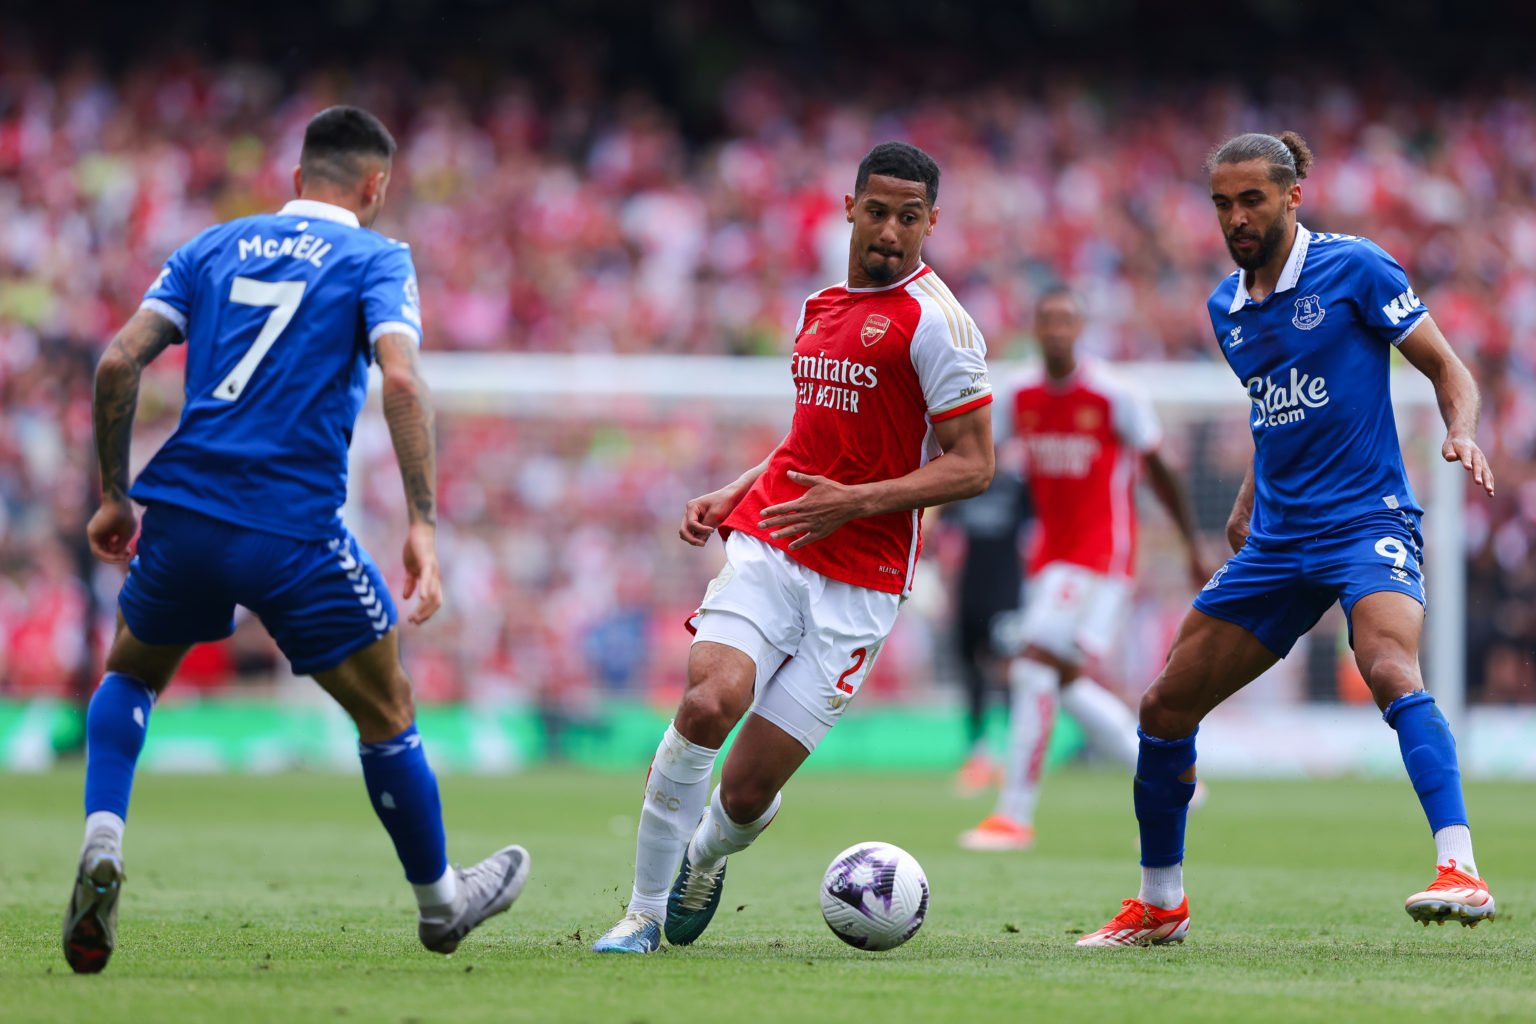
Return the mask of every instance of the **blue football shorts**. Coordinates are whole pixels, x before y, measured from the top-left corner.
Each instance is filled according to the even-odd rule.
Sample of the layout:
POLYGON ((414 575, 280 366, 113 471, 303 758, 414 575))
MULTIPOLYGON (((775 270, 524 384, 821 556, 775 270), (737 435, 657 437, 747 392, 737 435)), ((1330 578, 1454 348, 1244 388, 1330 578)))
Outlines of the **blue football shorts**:
POLYGON ((241 605, 256 613, 299 675, 335 668, 350 655, 384 637, 397 623, 396 609, 377 565, 349 532, 328 540, 300 540, 235 525, 176 506, 158 503, 144 514, 137 552, 119 596, 119 607, 131 633, 146 644, 186 645, 223 639, 234 633, 234 606, 241 605))
POLYGON ((1363 596, 1384 591, 1404 593, 1423 604, 1422 539, 1416 515, 1400 510, 1383 510, 1366 514, 1326 534, 1285 545, 1260 544, 1251 540, 1219 569, 1193 602, 1200 612, 1239 625, 1250 632, 1279 657, 1285 657, 1299 637, 1307 632, 1336 600, 1349 619, 1352 644, 1352 608, 1363 596))

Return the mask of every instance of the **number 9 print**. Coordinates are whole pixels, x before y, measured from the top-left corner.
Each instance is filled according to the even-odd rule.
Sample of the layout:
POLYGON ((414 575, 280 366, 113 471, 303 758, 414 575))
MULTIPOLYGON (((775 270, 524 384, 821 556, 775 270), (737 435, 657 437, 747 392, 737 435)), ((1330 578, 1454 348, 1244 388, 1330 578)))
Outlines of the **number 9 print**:
POLYGON ((1390 536, 1386 536, 1379 539, 1375 544, 1374 549, 1376 553, 1390 560, 1395 568, 1402 569, 1409 560, 1409 552, 1405 545, 1398 539, 1390 536))

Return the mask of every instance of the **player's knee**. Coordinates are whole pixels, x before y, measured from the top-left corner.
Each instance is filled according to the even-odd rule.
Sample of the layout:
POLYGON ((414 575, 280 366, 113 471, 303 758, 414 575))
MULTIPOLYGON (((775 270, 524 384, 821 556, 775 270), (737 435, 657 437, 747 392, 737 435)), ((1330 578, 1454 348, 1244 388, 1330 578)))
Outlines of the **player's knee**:
MULTIPOLYGON (((413 695, 408 682, 401 679, 387 691, 370 694, 365 713, 370 720, 366 723, 368 733, 380 732, 388 739, 396 736, 410 727, 415 722, 415 709, 413 695)), ((366 725, 360 720, 357 724, 362 728, 366 725)))
POLYGON ((691 687, 684 696, 675 718, 676 729, 691 742, 710 747, 719 747, 744 712, 725 687, 705 684, 691 687))
POLYGON ((1403 695, 1423 688, 1422 678, 1416 660, 1397 652, 1372 657, 1359 659, 1361 672, 1378 705, 1383 708, 1403 695))
POLYGON ((157 695, 167 688, 187 648, 154 647, 143 643, 133 636, 126 625, 120 621, 116 635, 104 663, 105 670, 135 677, 157 695))
POLYGON ((1190 734, 1198 726, 1204 711, 1193 701, 1176 689, 1162 685, 1158 680, 1145 692, 1139 706, 1139 725, 1146 734, 1163 739, 1177 739, 1190 734))
POLYGON ((778 791, 754 779, 722 779, 720 797, 722 806, 731 821, 743 825, 754 821, 766 813, 778 791))

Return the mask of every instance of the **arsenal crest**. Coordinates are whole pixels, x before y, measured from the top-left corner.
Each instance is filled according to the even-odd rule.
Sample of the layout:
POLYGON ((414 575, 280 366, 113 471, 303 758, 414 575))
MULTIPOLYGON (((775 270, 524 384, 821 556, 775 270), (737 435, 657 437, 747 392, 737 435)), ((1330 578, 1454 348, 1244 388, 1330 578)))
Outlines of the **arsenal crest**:
POLYGON ((865 347, 871 346, 880 340, 889 328, 891 324, 889 317, 878 314, 871 314, 866 319, 861 330, 861 339, 865 347))
POLYGON ((1324 318, 1326 310, 1322 306, 1318 295, 1314 294, 1297 299, 1295 303, 1296 311, 1292 321, 1294 326, 1302 330, 1311 330, 1320 324, 1324 318))

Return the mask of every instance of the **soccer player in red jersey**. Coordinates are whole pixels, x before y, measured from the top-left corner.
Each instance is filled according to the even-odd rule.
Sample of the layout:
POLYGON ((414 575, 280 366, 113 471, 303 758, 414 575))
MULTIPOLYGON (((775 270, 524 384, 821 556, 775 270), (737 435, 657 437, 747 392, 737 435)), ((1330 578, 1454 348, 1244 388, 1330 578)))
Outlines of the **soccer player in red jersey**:
POLYGON ((908 144, 884 143, 865 156, 844 206, 852 228, 847 281, 810 296, 797 323, 791 365, 797 401, 789 435, 765 460, 722 488, 687 502, 679 536, 698 547, 718 530, 725 539, 727 564, 709 587, 690 626, 695 632, 685 693, 648 773, 641 812, 632 896, 625 916, 593 945, 596 952, 649 953, 660 947, 663 920, 668 942, 687 945, 703 932, 719 903, 727 857, 751 844, 778 811, 780 790, 856 697, 911 588, 923 508, 978 495, 993 477, 990 392, 982 333, 921 256, 922 242, 937 226, 939 169, 928 155, 908 144), (747 716, 711 794, 711 773, 723 740, 747 716))
POLYGON ((1009 668, 1012 693, 1009 753, 995 813, 960 837, 962 847, 979 850, 1020 850, 1030 847, 1043 762, 1058 699, 1081 725, 1094 748, 1134 770, 1137 754, 1136 722, 1129 706, 1082 672, 1091 658, 1103 655, 1112 644, 1134 571, 1136 550, 1135 487, 1138 466, 1144 469, 1154 492, 1175 523, 1184 542, 1189 573, 1197 589, 1207 578, 1185 492, 1158 452, 1162 430, 1147 399, 1099 363, 1077 359, 1075 348, 1084 323, 1080 303, 1070 290, 1060 286, 1043 295, 1037 308, 1036 328, 1045 367, 1013 391, 1005 408, 1013 422, 1012 432, 1024 450, 1026 474, 1039 521, 1030 553, 1031 584, 1020 629, 1021 652, 1009 668))

